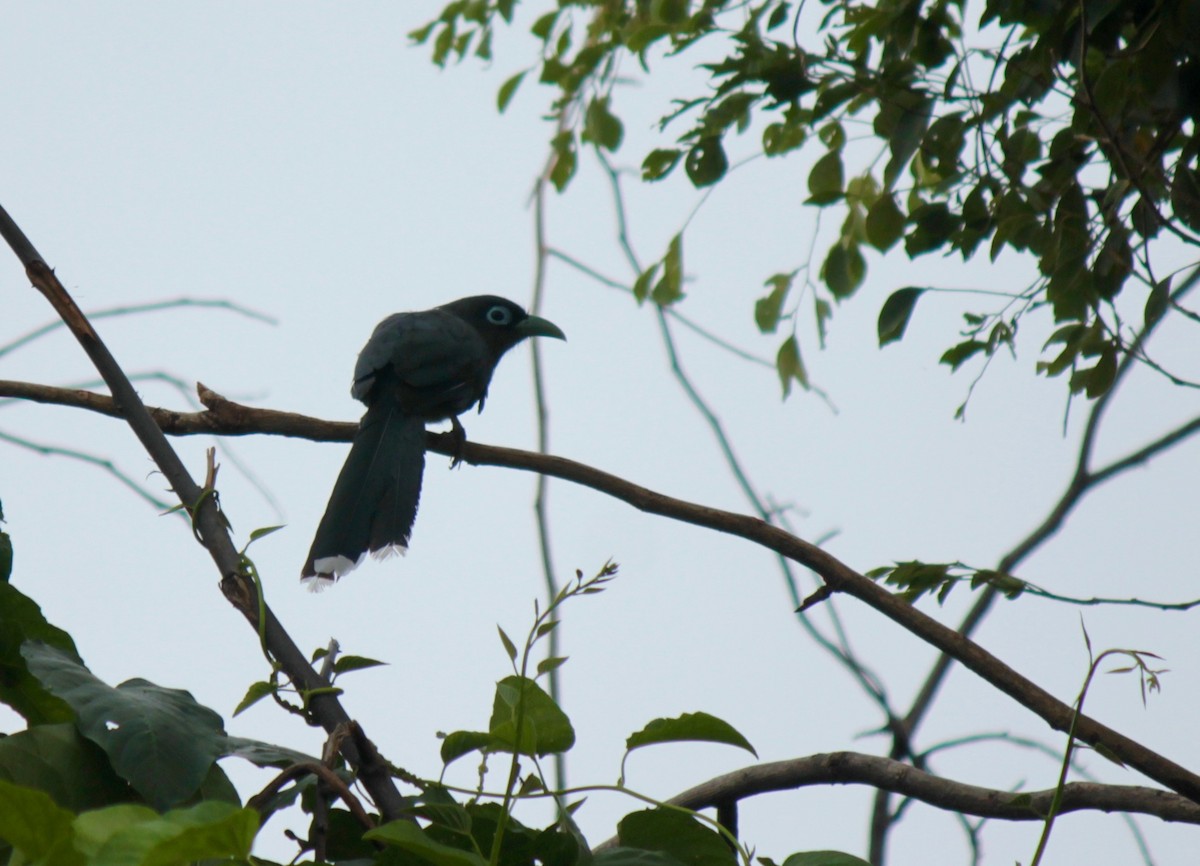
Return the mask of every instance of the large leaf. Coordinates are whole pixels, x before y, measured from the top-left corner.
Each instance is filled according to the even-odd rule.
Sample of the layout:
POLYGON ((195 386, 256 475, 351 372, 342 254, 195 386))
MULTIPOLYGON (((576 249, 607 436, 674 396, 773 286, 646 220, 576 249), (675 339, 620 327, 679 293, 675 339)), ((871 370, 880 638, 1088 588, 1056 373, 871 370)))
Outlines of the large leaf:
POLYGON ((9 844, 23 856, 25 861, 45 866, 82 866, 84 858, 73 845, 72 813, 56 805, 49 795, 44 792, 0 781, 0 839, 9 844))
POLYGON ((902 338, 916 302, 925 290, 914 287, 907 287, 896 291, 885 301, 878 318, 877 329, 880 348, 902 338))
POLYGON ((618 823, 618 839, 622 846, 662 852, 688 866, 733 866, 737 861, 732 851, 721 836, 686 813, 671 809, 660 808, 630 813, 618 823))
POLYGON ((731 725, 719 718, 703 712, 684 713, 677 718, 661 718, 653 720, 641 730, 631 735, 625 743, 628 751, 649 745, 670 742, 697 741, 721 743, 744 749, 757 757, 757 753, 747 739, 731 725))
POLYGON ((226 803, 204 802, 187 809, 174 810, 160 816, 146 807, 119 806, 80 815, 75 824, 77 846, 91 855, 89 866, 171 866, 203 860, 228 859, 247 861, 259 823, 258 815, 254 810, 240 808, 226 803))
POLYGON ((574 744, 575 734, 569 719, 552 699, 535 681, 528 678, 512 675, 500 681, 497 685, 489 731, 493 739, 492 748, 538 756, 567 751, 574 744))
POLYGON ((32 673, 53 693, 67 702, 75 712, 80 732, 104 750, 117 773, 128 781, 151 805, 161 810, 185 801, 197 791, 221 751, 225 738, 220 715, 201 705, 186 691, 167 689, 141 679, 129 680, 114 689, 101 681, 69 654, 41 642, 27 642, 21 649, 32 673))
POLYGON ((442 844, 429 837, 420 827, 409 821, 399 820, 390 822, 367 832, 363 838, 386 844, 420 856, 436 866, 484 866, 488 862, 480 855, 442 844))
POLYGON ((136 792, 115 773, 103 751, 95 744, 81 736, 73 723, 60 723, 52 725, 41 725, 0 739, 0 779, 40 790, 50 795, 57 805, 76 812, 136 799, 136 792))
POLYGON ((38 640, 58 648, 81 663, 70 635, 47 622, 37 604, 7 582, 0 582, 0 700, 22 715, 30 725, 47 724, 74 720, 74 715, 67 704, 50 693, 30 672, 26 661, 19 651, 26 640, 38 640))

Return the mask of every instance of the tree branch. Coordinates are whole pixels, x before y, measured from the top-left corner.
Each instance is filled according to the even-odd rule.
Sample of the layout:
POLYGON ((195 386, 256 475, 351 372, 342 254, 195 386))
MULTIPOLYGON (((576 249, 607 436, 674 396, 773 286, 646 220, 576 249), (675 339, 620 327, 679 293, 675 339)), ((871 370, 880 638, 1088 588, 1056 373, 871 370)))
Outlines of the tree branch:
MULTIPOLYGON (((658 515, 747 539, 816 572, 831 590, 855 597, 958 662, 1062 732, 1070 731, 1075 711, 957 631, 937 621, 859 573, 819 547, 757 517, 712 508, 661 494, 590 466, 555 456, 468 442, 461 448, 465 462, 538 472, 585 486, 620 500, 644 512, 658 515)), ((292 413, 256 409, 236 404, 202 387, 201 399, 209 410, 190 414, 151 409, 149 417, 161 417, 171 422, 169 432, 176 435, 256 433, 306 437, 324 441, 347 441, 353 436, 354 424, 337 424, 292 413), (232 419, 230 431, 222 429, 224 418, 232 419)), ((1102 746, 1128 765, 1170 789, 1200 803, 1200 776, 1085 715, 1075 720, 1076 738, 1092 746, 1102 746)), ((459 444, 451 434, 427 433, 427 448, 450 457, 459 444)), ((76 392, 68 397, 76 405, 110 414, 111 399, 97 394, 81 399, 76 392)), ((52 402, 52 390, 41 385, 39 392, 44 402, 52 402)), ((13 395, 6 382, 0 381, 0 396, 13 395)))
MULTIPOLYGON (((220 588, 227 599, 262 636, 265 648, 300 690, 314 693, 309 706, 314 716, 329 733, 350 720, 327 681, 316 672, 265 603, 260 604, 254 584, 242 569, 241 557, 232 542, 214 496, 205 496, 165 437, 157 420, 145 407, 129 379, 45 260, 4 208, 0 206, 0 233, 20 260, 33 286, 45 297, 81 345, 114 397, 93 399, 109 402, 110 413, 125 420, 170 484, 176 496, 192 516, 196 536, 207 549, 221 576, 220 588)), ((346 737, 342 745, 342 753, 354 767, 383 815, 390 818, 401 815, 402 800, 385 761, 367 760, 358 745, 346 737)))
MULTIPOLYGON (((937 777, 899 760, 848 752, 837 752, 752 766, 709 780, 672 798, 669 803, 695 810, 766 793, 824 784, 864 784, 915 799, 941 809, 978 816, 1013 821, 1042 821, 1047 813, 1056 790, 1017 792, 986 788, 937 777)), ((1200 806, 1191 799, 1158 789, 1139 786, 1111 785, 1074 781, 1064 786, 1058 813, 1089 810, 1146 814, 1174 822, 1200 824, 1200 806)))

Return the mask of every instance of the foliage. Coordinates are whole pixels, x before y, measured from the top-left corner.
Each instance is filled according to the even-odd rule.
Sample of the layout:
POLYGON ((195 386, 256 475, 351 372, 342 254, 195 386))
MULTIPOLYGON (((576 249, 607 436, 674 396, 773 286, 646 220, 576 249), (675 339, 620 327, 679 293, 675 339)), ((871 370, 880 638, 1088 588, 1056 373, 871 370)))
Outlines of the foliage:
MULTIPOLYGON (((554 90, 553 184, 563 190, 576 170, 579 144, 616 152, 624 142, 619 86, 632 58, 652 78, 694 56, 709 80, 707 93, 675 93, 660 128, 681 128, 671 146, 653 148, 642 160, 642 178, 659 182, 682 166, 690 183, 700 189, 729 181, 733 166, 758 155, 780 160, 785 179, 796 173, 782 158, 806 149, 818 152, 807 170, 808 204, 841 212, 845 218, 810 287, 818 329, 834 303, 852 297, 867 280, 867 249, 886 252, 899 245, 910 259, 934 253, 994 261, 1007 250, 1034 256, 1040 273, 1033 285, 1004 293, 1000 306, 966 314, 963 334, 940 358, 953 369, 1012 345, 1023 314, 1046 307, 1057 326, 1036 369, 1049 376, 1066 375, 1070 391, 1096 398, 1110 389, 1121 355, 1139 351, 1138 336, 1174 307, 1171 266, 1157 265, 1164 243, 1193 248, 1200 240, 1200 8, 1194 4, 1113 2, 987 2, 981 9, 962 0, 883 0, 879 3, 825 2, 820 10, 780 0, 744 4, 720 0, 577 0, 566 4, 530 4, 539 57, 501 87, 498 104, 506 109, 521 82, 533 77, 554 90)), ((416 42, 431 42, 435 64, 473 54, 490 60, 493 29, 514 22, 516 0, 453 0, 437 18, 410 34, 416 42)), ((760 329, 773 333, 782 316, 793 316, 801 299, 792 280, 775 277, 754 312, 760 329)), ((879 344, 900 340, 917 299, 932 286, 900 288, 882 305, 879 344)), ((793 380, 807 385, 793 333, 776 358, 785 393, 793 380)), ((636 282, 636 298, 671 305, 683 296, 675 290, 650 291, 654 268, 636 282)))
MULTIPOLYGON (((135 679, 111 688, 87 671, 68 635, 46 622, 36 604, 6 581, 0 585, 0 626, 8 638, 0 647, 0 663, 11 686, 0 699, 25 714, 30 727, 0 739, 0 862, 28 860, 55 866, 122 863, 131 866, 154 866, 202 860, 247 859, 259 827, 276 811, 300 804, 323 828, 315 862, 349 860, 393 864, 411 856, 442 866, 600 863, 609 866, 749 863, 749 855, 721 826, 689 810, 661 805, 631 813, 618 826, 619 847, 592 856, 572 816, 583 802, 566 803, 567 792, 554 791, 541 771, 539 757, 569 751, 575 739, 569 718, 537 683, 567 661, 563 658, 532 659, 536 646, 558 626, 561 607, 567 600, 601 592, 617 571, 611 563, 589 580, 579 574, 543 611, 535 604, 535 619, 520 649, 500 628, 501 641, 514 672, 497 682, 488 730, 446 734, 441 755, 446 765, 474 751, 485 760, 476 791, 456 791, 436 781, 407 779, 420 787, 404 819, 365 827, 351 810, 327 807, 308 769, 318 760, 271 744, 227 736, 222 718, 186 692, 135 679), (234 756, 284 773, 245 808, 217 761, 234 756), (542 829, 525 826, 512 814, 521 801, 551 796, 559 806, 557 819, 542 829), (502 793, 489 793, 485 787, 489 758, 510 755, 502 793), (533 772, 523 770, 522 758, 530 760, 533 772)), ((705 713, 687 713, 675 719, 655 719, 627 739, 627 752, 659 743, 703 741, 729 744, 754 752, 748 741, 727 722, 705 713)), ((343 656, 330 664, 342 674, 380 664, 359 656, 343 656)), ((622 779, 614 789, 629 792, 622 779)))

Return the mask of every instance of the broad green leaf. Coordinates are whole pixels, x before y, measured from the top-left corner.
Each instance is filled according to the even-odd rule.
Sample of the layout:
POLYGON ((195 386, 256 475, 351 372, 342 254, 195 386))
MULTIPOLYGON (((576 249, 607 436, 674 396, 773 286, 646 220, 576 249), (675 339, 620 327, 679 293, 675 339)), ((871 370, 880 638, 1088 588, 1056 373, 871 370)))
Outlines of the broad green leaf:
POLYGON ((794 334, 782 344, 776 356, 776 368, 781 382, 783 399, 789 396, 793 380, 806 390, 809 388, 807 373, 802 361, 797 340, 794 334))
POLYGON ((869 862, 858 857, 841 852, 827 850, 796 853, 785 859, 783 866, 872 866, 869 862))
POLYGON ((9 844, 24 857, 24 861, 42 866, 83 866, 86 858, 74 847, 73 814, 61 808, 44 792, 0 781, 0 839, 9 844))
POLYGON ((490 746, 498 750, 539 756, 568 751, 575 742, 575 733, 568 718, 553 700, 534 680, 513 675, 500 681, 497 685, 489 728, 491 739, 490 746))
POLYGON ((114 769, 156 808, 163 809, 182 802, 194 794, 207 775, 220 750, 224 737, 220 715, 197 703, 188 692, 164 688, 142 679, 132 679, 115 688, 105 685, 69 654, 41 642, 29 641, 21 648, 32 673, 52 692, 67 702, 75 712, 81 733, 106 751, 114 769))
POLYGON ((37 640, 58 648, 75 660, 80 661, 73 642, 69 634, 47 622, 39 606, 7 581, 0 581, 0 700, 24 717, 29 725, 35 725, 74 720, 74 713, 65 702, 51 693, 30 671, 27 661, 20 651, 22 643, 28 640, 37 640))
POLYGON ((841 300, 850 296, 860 287, 865 277, 866 265, 858 246, 854 243, 845 243, 840 241, 833 244, 821 268, 821 276, 836 299, 841 300))
POLYGON ((89 866, 170 866, 204 860, 225 859, 247 860, 259 825, 258 812, 225 803, 208 801, 189 808, 174 810, 138 821, 138 812, 128 807, 109 807, 120 812, 114 820, 107 820, 104 814, 80 816, 85 831, 100 834, 111 830, 111 835, 91 842, 99 841, 98 851, 89 861, 89 866))
POLYGON ((486 866, 488 860, 475 853, 448 846, 434 840, 415 824, 409 821, 398 820, 387 823, 364 834, 365 839, 382 843, 415 854, 436 866, 486 866))
POLYGON ((503 83, 499 89, 497 95, 497 108, 500 113, 504 113, 511 101, 528 70, 524 70, 512 76, 503 83))
POLYGON ((48 793, 58 805, 76 812, 135 799, 136 795, 129 785, 114 772, 104 752, 95 744, 81 736, 73 723, 66 722, 55 724, 42 724, 0 739, 0 779, 48 793))
POLYGON ((643 162, 642 167, 642 179, 646 181, 655 181, 661 179, 671 172, 682 157, 682 152, 677 149, 657 149, 650 152, 643 162))
POLYGON ((842 198, 844 193, 844 170, 840 152, 833 149, 823 156, 813 165, 808 178, 808 186, 810 193, 809 204, 822 205, 829 204, 842 198))
POLYGON ((772 287, 770 293, 756 302, 754 313, 756 325, 762 333, 773 333, 777 329, 783 304, 798 272, 794 271, 788 274, 781 273, 773 275, 766 281, 766 285, 772 287))
POLYGON ((683 273, 682 248, 682 234, 676 234, 672 239, 663 260, 663 275, 651 292, 651 299, 660 306, 668 306, 680 300, 684 297, 682 290, 683 273))
POLYGON ((244 696, 235 709, 233 713, 235 717, 262 699, 274 693, 276 688, 272 683, 264 681, 258 681, 250 685, 244 696))
POLYGON ((689 151, 685 163, 685 168, 689 178, 697 188, 702 188, 716 183, 723 177, 728 168, 728 161, 719 137, 713 136, 702 139, 689 151))
POLYGON ((531 28, 531 33, 544 41, 548 39, 555 25, 558 15, 558 10, 546 13, 539 17, 534 23, 531 28))
POLYGON ((488 748, 493 742, 492 736, 486 732, 456 731, 444 736, 440 751, 440 757, 444 764, 448 764, 471 752, 488 748))
POLYGON ((147 806, 140 804, 121 804, 91 811, 77 816, 74 821, 75 839, 75 846, 91 860, 95 858, 106 841, 118 832, 129 827, 154 821, 159 817, 157 812, 147 806))
POLYGON ((878 318, 877 329, 880 347, 902 339, 916 302, 923 293, 924 289, 913 287, 906 287, 893 292, 884 303, 878 318))
POLYGON ((631 735, 626 742, 627 751, 654 744, 670 742, 709 742, 727 744, 746 750, 757 757, 757 753, 749 742, 736 729, 721 719, 704 712, 684 713, 679 718, 661 718, 653 720, 641 730, 631 735))
POLYGON ((689 866, 734 866, 737 862, 733 852, 718 832, 703 825, 690 815, 673 809, 660 808, 635 812, 625 816, 618 824, 618 841, 620 845, 631 848, 662 852, 689 866))

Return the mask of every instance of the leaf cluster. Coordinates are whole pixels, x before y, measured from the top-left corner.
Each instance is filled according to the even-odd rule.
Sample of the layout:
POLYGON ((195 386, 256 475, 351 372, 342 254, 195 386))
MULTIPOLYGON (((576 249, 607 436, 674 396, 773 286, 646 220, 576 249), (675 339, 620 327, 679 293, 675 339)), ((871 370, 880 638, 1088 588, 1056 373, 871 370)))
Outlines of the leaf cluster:
MULTIPOLYGON (((954 369, 1010 343, 1021 314, 1047 308, 1060 328, 1046 345, 1038 373, 1066 376, 1070 391, 1097 398, 1111 387, 1117 361, 1172 305, 1169 276, 1153 268, 1154 241, 1200 244, 1200 35, 1200 13, 1195 4, 1000 2, 969 7, 965 0, 931 3, 889 0, 869 4, 835 0, 818 22, 787 0, 743 4, 719 0, 574 0, 538 14, 530 30, 541 46, 538 61, 503 84, 498 102, 503 110, 529 72, 555 91, 554 184, 563 190, 576 170, 580 143, 616 152, 624 139, 615 90, 622 58, 632 56, 645 72, 689 54, 703 40, 710 90, 699 96, 678 95, 660 127, 688 123, 673 146, 653 148, 642 161, 642 178, 660 182, 682 165, 688 181, 699 189, 724 182, 734 162, 760 154, 776 160, 808 146, 819 151, 807 173, 808 205, 844 212, 844 221, 811 282, 820 330, 834 302, 852 297, 867 280, 867 253, 901 248, 910 259, 934 253, 995 260, 1006 251, 1032 255, 1040 273, 1033 285, 1009 291, 1003 306, 971 315, 963 340, 945 350, 941 361, 954 369), (1126 322, 1115 303, 1132 281, 1145 291, 1140 321, 1126 322), (882 150, 873 157, 859 132, 865 129, 882 150)), ((484 45, 494 25, 513 21, 514 3, 448 3, 439 18, 410 34, 418 43, 433 39, 435 63, 473 41, 484 45)), ((754 313, 763 332, 771 332, 798 300, 776 285, 754 313)), ((805 382, 798 349, 784 343, 777 361, 785 393, 791 381, 805 382)), ((903 338, 902 326, 881 328, 881 344, 903 338)), ((653 278, 648 270, 639 281, 638 301, 648 297, 653 278)), ((653 300, 671 304, 683 295, 663 289, 653 300)), ((910 314, 916 293, 902 298, 910 314)))

